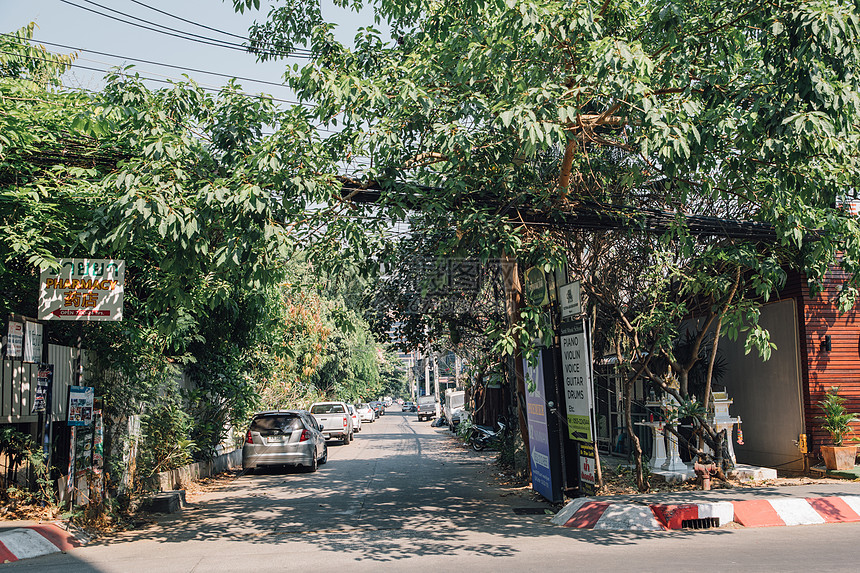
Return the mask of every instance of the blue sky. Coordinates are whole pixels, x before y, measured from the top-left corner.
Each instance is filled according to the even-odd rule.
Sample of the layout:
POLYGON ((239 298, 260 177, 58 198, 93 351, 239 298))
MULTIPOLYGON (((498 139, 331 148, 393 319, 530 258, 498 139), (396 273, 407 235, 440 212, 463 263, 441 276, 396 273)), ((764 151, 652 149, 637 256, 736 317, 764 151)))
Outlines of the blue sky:
MULTIPOLYGON (((263 20, 268 10, 255 11, 238 14, 233 11, 232 2, 219 0, 140 0, 139 4, 131 0, 67 0, 77 6, 58 0, 0 0, 0 32, 12 32, 32 22, 36 22, 35 40, 161 63, 276 83, 281 83, 285 66, 307 61, 302 59, 260 63, 251 54, 176 38, 116 21, 84 9, 88 8, 103 13, 110 13, 96 4, 159 24, 206 37, 239 43, 238 39, 195 26, 149 9, 141 4, 232 34, 246 36, 248 28, 254 19, 263 20)), ((81 52, 77 64, 93 68, 106 69, 118 65, 134 64, 143 77, 180 79, 184 72, 206 87, 218 87, 227 82, 226 78, 131 61, 103 55, 81 52)), ((350 42, 357 28, 372 24, 372 16, 347 13, 328 4, 324 15, 339 24, 337 37, 344 42, 350 42)), ((101 73, 77 68, 63 79, 65 84, 71 87, 97 90, 103 86, 101 73)), ((255 93, 268 93, 277 98, 292 99, 292 93, 284 87, 241 80, 244 91, 255 93)), ((68 53, 72 50, 45 44, 52 51, 68 53)), ((164 84, 152 83, 152 88, 164 84)), ((129 19, 114 13, 118 18, 129 19)))

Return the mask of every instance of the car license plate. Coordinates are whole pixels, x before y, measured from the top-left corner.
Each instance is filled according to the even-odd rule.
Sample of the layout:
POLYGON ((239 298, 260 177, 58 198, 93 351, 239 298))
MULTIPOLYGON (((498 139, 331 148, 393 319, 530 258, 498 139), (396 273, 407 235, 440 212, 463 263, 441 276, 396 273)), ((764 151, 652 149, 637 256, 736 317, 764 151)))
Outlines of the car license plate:
POLYGON ((267 436, 266 438, 266 442, 269 443, 278 443, 282 442, 282 437, 280 436, 267 436))

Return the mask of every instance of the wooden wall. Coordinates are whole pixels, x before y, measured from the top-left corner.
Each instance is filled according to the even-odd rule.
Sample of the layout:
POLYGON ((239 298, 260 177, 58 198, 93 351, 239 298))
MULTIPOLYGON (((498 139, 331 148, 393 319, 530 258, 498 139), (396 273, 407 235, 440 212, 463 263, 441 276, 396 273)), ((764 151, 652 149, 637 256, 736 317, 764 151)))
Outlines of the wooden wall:
MULTIPOLYGON (((851 411, 860 413, 860 311, 857 307, 840 316, 835 300, 846 274, 834 269, 827 277, 824 290, 816 297, 811 297, 805 278, 797 274, 791 274, 782 297, 795 297, 803 304, 798 304, 800 338, 801 342, 801 367, 803 379, 805 424, 811 453, 817 451, 820 446, 829 444, 829 435, 821 429, 817 418, 821 413, 817 403, 831 386, 840 387, 839 393, 848 399, 846 407, 851 411), (831 351, 824 350, 823 344, 827 335, 831 336, 831 351)), ((854 429, 860 438, 860 424, 855 424, 854 429)))

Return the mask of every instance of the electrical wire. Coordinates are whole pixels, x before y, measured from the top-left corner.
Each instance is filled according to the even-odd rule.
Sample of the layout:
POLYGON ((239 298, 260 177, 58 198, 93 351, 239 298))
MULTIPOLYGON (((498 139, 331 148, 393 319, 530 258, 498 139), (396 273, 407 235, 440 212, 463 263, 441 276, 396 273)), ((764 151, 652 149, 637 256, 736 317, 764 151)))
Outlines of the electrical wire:
POLYGON ((129 0, 130 2, 164 15, 189 24, 205 29, 246 41, 249 39, 246 37, 221 30, 187 19, 178 16, 154 7, 139 1, 140 0, 129 0))
MULTIPOLYGON (((30 39, 29 41, 54 47, 104 56, 118 59, 131 61, 190 72, 199 73, 220 77, 239 80, 280 87, 287 87, 282 83, 215 72, 149 60, 120 55, 77 47, 44 41, 42 40, 30 39)), ((14 37, 10 34, 0 33, 0 35, 14 37)))
MULTIPOLYGON (((88 0, 81 0, 99 7, 146 23, 146 24, 131 21, 84 6, 68 0, 58 0, 61 2, 92 13, 123 23, 162 34, 199 43, 241 51, 247 53, 254 53, 249 47, 238 44, 215 39, 168 27, 117 11, 88 0)), ((295 54, 260 50, 256 53, 285 57, 308 57, 310 53, 308 50, 300 50, 305 55, 299 56, 295 54)))
MULTIPOLYGON (((270 95, 255 94, 239 91, 239 94, 252 98, 267 98, 280 103, 285 103, 295 105, 301 105, 309 107, 315 107, 315 104, 306 103, 274 97, 270 95)), ((107 74, 112 72, 101 68, 97 68, 75 63, 69 63, 69 67, 107 74)), ((11 55, 44 62, 51 62, 51 60, 34 56, 21 54, 0 50, 1 54, 11 55)), ((171 79, 160 79, 143 76, 138 74, 137 76, 142 80, 168 84, 174 84, 181 80, 171 79)), ((222 89, 216 87, 198 83, 197 85, 203 90, 212 93, 221 93, 222 89)), ((131 75, 124 73, 120 73, 125 77, 132 77, 131 75)))

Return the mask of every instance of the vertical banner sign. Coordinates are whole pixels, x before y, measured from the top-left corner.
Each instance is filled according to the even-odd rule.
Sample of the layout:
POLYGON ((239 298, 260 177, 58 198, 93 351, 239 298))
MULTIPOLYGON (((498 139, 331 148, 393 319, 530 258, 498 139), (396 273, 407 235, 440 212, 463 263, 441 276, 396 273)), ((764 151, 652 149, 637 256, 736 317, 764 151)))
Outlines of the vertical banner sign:
POLYGON ((31 414, 38 414, 46 411, 49 389, 53 381, 53 373, 54 365, 41 363, 39 366, 37 373, 36 394, 31 414))
POLYGON ((23 355, 23 362, 37 363, 42 361, 43 344, 42 339, 43 329, 41 324, 35 322, 27 321, 25 324, 24 334, 23 355))
POLYGON ((595 472, 596 462, 595 450, 593 444, 579 443, 580 481, 580 491, 587 495, 594 495, 597 493, 595 472))
POLYGON ((94 398, 94 387, 70 386, 69 391, 68 426, 89 426, 92 422, 94 398))
POLYGON ((594 441, 592 417, 593 413, 593 392, 591 380, 591 364, 590 347, 588 346, 584 319, 574 323, 570 332, 560 336, 563 377, 569 437, 574 440, 590 443, 594 441))
POLYGON ((23 348, 24 326, 22 322, 9 321, 8 325, 7 342, 7 348, 6 355, 10 358, 21 358, 23 354, 23 348))
POLYGON ((545 395, 545 391, 542 356, 540 354, 537 365, 533 367, 524 359, 523 364, 527 387, 526 403, 527 407, 527 420, 530 450, 532 482, 534 490, 549 500, 555 500, 557 496, 550 465, 550 452, 549 435, 545 395))
POLYGON ((98 259, 61 259, 59 272, 48 269, 41 269, 40 280, 39 319, 44 320, 102 321, 122 321, 125 266, 124 260, 98 259))

